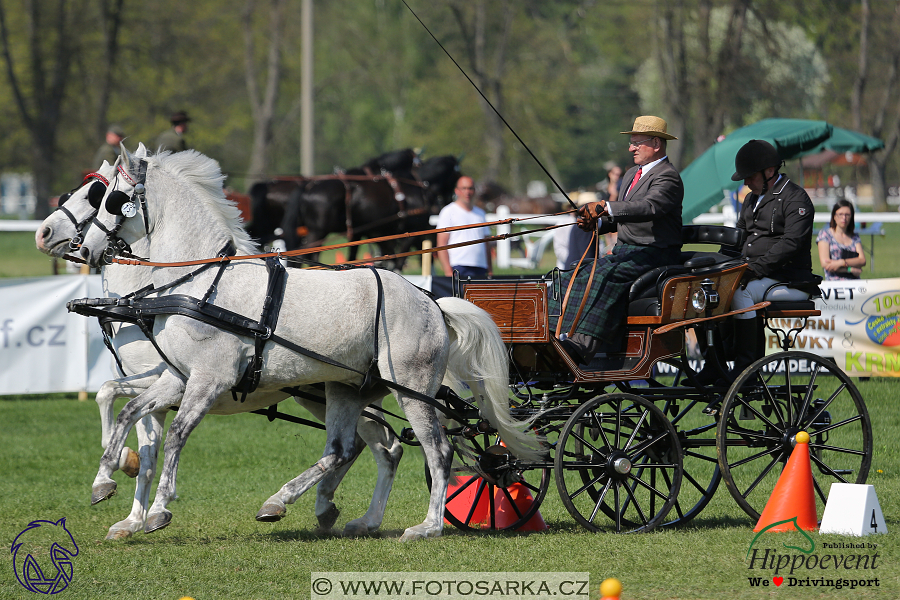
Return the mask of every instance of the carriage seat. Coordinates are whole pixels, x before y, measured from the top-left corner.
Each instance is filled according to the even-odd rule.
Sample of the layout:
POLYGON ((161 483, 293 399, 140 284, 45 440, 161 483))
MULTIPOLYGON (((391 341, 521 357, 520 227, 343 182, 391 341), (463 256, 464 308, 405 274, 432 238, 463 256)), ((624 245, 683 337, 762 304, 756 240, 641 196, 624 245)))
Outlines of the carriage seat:
POLYGON ((708 268, 712 271, 718 270, 714 266, 729 262, 740 255, 746 235, 744 230, 730 227, 714 225, 687 225, 682 227, 682 244, 707 244, 720 246, 717 252, 689 251, 682 252, 680 258, 681 264, 658 267, 645 273, 634 282, 629 291, 629 316, 659 316, 660 306, 659 295, 667 280, 672 277, 689 273, 699 273, 708 268))

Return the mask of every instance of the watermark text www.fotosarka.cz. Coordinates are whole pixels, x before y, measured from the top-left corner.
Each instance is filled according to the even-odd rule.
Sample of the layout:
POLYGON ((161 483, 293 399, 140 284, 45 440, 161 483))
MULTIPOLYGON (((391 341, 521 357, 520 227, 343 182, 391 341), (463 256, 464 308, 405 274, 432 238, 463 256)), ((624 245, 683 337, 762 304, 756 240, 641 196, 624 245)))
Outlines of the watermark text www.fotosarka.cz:
POLYGON ((566 572, 543 572, 539 573, 517 572, 422 572, 416 573, 398 572, 316 572, 311 574, 311 599, 344 599, 353 598, 373 600, 401 597, 412 599, 438 597, 445 599, 504 597, 513 597, 543 600, 567 598, 586 599, 590 597, 590 573, 566 572))

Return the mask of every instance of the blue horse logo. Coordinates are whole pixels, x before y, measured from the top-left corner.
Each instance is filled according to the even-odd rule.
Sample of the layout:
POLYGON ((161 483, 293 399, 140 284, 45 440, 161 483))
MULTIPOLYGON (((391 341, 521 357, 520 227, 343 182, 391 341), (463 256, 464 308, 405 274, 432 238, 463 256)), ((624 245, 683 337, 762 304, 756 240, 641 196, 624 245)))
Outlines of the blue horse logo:
POLYGON ((71 534, 65 527, 65 517, 55 522, 43 520, 32 521, 16 538, 11 548, 15 573, 20 584, 31 592, 46 594, 56 594, 66 589, 72 579, 73 567, 72 559, 78 555, 79 550, 71 534), (50 571, 46 556, 49 556, 56 573, 50 571))

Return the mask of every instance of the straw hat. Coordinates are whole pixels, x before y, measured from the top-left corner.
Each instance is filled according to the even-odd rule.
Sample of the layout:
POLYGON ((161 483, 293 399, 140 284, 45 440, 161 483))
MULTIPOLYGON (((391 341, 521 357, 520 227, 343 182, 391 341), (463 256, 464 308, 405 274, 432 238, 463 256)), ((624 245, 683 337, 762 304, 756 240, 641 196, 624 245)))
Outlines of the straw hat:
POLYGON ((650 136, 657 137, 667 140, 676 140, 677 138, 667 133, 667 125, 666 121, 658 117, 652 116, 640 116, 635 119, 632 131, 619 132, 623 134, 645 134, 650 136))

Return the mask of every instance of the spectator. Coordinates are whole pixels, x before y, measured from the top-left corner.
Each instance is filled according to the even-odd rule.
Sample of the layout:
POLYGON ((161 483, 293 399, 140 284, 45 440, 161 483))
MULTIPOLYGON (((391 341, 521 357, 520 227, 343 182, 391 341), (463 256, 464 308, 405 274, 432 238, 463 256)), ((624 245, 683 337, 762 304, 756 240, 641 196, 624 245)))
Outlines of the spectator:
POLYGON ((818 234, 817 242, 820 261, 824 271, 826 280, 859 279, 862 271, 861 267, 865 266, 866 262, 860 238, 855 232, 855 211, 852 203, 842 198, 834 205, 831 215, 830 226, 822 229, 818 234))
POLYGON ((107 129, 104 144, 96 151, 92 164, 95 168, 101 166, 105 160, 111 165, 115 163, 120 154, 120 144, 125 137, 124 131, 121 126, 112 123, 107 129))
POLYGON ((183 151, 189 149, 183 136, 188 130, 188 124, 191 120, 185 111, 179 111, 172 114, 170 121, 173 127, 168 129, 159 135, 156 141, 157 149, 161 152, 167 150, 173 152, 183 151))
MULTIPOLYGON (((458 272, 460 277, 484 278, 492 274, 491 256, 487 242, 438 251, 438 259, 445 275, 450 276, 454 270, 458 272)), ((475 192, 474 182, 471 177, 461 176, 458 180, 454 191, 456 199, 442 209, 438 218, 437 229, 465 225, 475 225, 486 221, 484 210, 475 206, 473 201, 475 192)), ((438 233, 436 241, 438 247, 469 241, 479 240, 490 235, 489 227, 477 227, 455 231, 438 233)))

